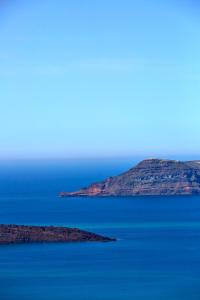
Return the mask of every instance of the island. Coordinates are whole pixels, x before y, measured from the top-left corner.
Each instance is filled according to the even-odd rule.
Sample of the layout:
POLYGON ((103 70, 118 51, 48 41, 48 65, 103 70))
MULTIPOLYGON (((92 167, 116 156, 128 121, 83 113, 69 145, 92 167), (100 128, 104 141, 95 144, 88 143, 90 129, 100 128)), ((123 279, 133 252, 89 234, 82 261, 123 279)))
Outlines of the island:
POLYGON ((29 243, 44 242, 105 242, 114 241, 117 239, 102 236, 97 234, 75 228, 58 227, 52 226, 36 226, 14 225, 8 225, 2 224, 0 227, 0 245, 7 244, 29 243))
POLYGON ((118 176, 110 177, 103 181, 91 184, 90 186, 74 192, 61 192, 59 196, 64 197, 89 196, 89 197, 100 196, 98 197, 107 196, 126 196, 149 195, 193 195, 200 194, 200 161, 182 161, 152 158, 150 159, 146 159, 142 161, 134 167, 118 176))

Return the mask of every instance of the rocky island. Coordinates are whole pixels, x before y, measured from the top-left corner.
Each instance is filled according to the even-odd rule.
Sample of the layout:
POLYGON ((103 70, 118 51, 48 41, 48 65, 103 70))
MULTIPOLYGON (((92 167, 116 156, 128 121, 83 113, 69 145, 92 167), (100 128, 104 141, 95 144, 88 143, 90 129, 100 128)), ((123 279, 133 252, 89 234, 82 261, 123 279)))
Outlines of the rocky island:
POLYGON ((20 243, 43 242, 93 242, 95 241, 100 242, 104 242, 115 241, 115 239, 106 237, 100 235, 75 228, 58 227, 50 226, 35 226, 13 225, 0 225, 0 244, 13 244, 20 243))
POLYGON ((125 196, 148 195, 187 195, 200 194, 200 161, 182 161, 159 159, 147 159, 142 161, 134 167, 124 173, 114 177, 110 177, 103 181, 92 184, 88 187, 80 189, 79 191, 71 192, 64 192, 60 193, 60 197, 89 196, 125 196))

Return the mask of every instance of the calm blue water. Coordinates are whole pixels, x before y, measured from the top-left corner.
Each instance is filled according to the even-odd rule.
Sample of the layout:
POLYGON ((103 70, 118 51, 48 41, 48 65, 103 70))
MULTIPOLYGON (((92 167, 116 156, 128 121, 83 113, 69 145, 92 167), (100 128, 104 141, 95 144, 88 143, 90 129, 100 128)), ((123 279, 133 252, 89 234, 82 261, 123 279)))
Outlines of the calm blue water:
POLYGON ((118 238, 118 242, 104 243, 43 244, 0 246, 0 300, 109 300, 199 300, 200 296, 200 197, 146 197, 124 198, 66 198, 62 199, 57 197, 58 192, 66 189, 73 190, 89 183, 120 172, 132 166, 132 162, 128 161, 74 162, 54 162, 0 163, 0 223, 33 224, 60 225, 78 227, 118 238))

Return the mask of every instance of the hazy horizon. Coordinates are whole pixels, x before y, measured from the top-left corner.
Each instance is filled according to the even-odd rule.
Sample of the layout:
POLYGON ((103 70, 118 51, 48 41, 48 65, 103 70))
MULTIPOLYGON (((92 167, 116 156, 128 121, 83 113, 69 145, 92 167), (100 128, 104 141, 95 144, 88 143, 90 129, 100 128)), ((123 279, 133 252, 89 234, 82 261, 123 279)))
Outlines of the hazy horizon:
POLYGON ((0 163, 12 162, 16 162, 16 163, 20 162, 24 163, 33 162, 51 162, 49 163, 57 162, 55 163, 64 162, 92 162, 90 163, 97 162, 112 162, 116 163, 117 161, 120 162, 137 162, 148 159, 175 160, 185 161, 196 160, 200 160, 200 155, 192 155, 188 154, 186 155, 167 155, 169 156, 163 155, 152 156, 144 155, 120 156, 85 156, 73 157, 35 157, 11 158, 0 158, 0 163))

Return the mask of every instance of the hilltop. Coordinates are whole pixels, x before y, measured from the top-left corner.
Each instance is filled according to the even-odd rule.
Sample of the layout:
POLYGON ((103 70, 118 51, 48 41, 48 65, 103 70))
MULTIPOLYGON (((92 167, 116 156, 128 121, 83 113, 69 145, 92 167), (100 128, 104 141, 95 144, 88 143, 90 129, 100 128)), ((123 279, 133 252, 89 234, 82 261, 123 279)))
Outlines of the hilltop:
POLYGON ((183 161, 160 159, 150 158, 152 159, 146 159, 142 161, 134 167, 118 176, 110 177, 103 181, 91 184, 89 187, 83 188, 78 191, 72 192, 64 192, 60 193, 60 197, 75 196, 124 196, 147 195, 185 195, 200 194, 200 161, 183 161))

